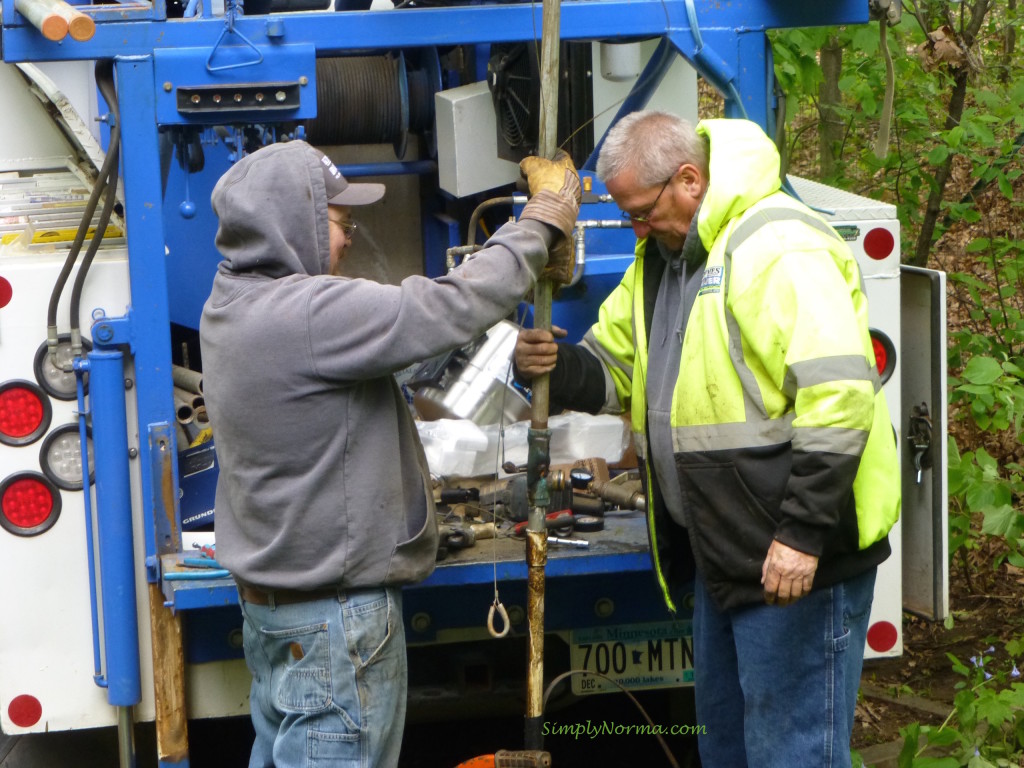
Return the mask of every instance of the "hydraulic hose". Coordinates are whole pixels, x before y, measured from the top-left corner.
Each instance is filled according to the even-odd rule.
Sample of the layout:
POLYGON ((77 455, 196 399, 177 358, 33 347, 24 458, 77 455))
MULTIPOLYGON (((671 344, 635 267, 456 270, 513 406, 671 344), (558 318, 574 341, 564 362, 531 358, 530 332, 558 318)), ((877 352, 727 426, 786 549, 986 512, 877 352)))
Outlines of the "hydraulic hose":
MULTIPOLYGON (((108 151, 97 177, 89 198, 78 230, 50 296, 47 315, 47 346, 53 364, 60 370, 64 370, 57 359, 56 352, 58 344, 57 313, 59 302, 69 276, 76 262, 100 197, 104 189, 112 167, 117 171, 116 154, 108 151)), ((106 80, 110 82, 112 91, 113 63, 109 59, 96 62, 95 74, 98 84, 106 80)), ((119 143, 119 119, 111 128, 111 147, 113 147, 116 133, 119 143)), ((77 318, 73 318, 73 322, 77 325, 77 318)))
POLYGON ((116 92, 114 87, 112 63, 101 73, 97 64, 97 84, 110 109, 112 120, 109 146, 104 166, 107 170, 105 185, 106 194, 98 223, 72 288, 69 307, 70 313, 71 345, 72 357, 80 356, 82 347, 79 323, 79 312, 81 296, 85 280, 110 220, 116 199, 119 166, 120 118, 116 92))
POLYGON ((511 205, 523 201, 514 196, 505 196, 488 199, 479 204, 472 213, 468 225, 466 244, 471 246, 476 243, 476 239, 478 224, 484 212, 489 209, 501 205, 511 205))

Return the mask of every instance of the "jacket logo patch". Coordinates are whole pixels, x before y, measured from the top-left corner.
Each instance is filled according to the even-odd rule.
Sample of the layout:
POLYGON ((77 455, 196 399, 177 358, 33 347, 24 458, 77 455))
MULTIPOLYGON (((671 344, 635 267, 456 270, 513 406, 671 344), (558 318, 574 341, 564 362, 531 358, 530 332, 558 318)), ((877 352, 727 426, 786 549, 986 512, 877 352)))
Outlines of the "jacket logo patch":
POLYGON ((710 266, 705 268, 697 295, 700 296, 720 292, 723 279, 724 269, 722 266, 710 266))

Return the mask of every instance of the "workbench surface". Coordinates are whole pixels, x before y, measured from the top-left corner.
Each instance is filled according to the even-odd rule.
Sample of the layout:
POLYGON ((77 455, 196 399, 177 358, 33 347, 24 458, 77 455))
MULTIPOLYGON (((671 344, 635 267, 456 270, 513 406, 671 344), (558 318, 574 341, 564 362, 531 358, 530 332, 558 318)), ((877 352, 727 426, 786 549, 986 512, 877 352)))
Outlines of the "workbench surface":
MULTIPOLYGON (((545 570, 547 578, 633 571, 648 571, 651 567, 645 519, 643 513, 636 511, 610 511, 605 514, 605 530, 592 533, 573 533, 571 538, 590 542, 587 548, 552 544, 548 544, 548 558, 545 570)), ((473 547, 449 552, 448 556, 439 562, 433 574, 419 584, 408 586, 407 590, 453 585, 486 584, 494 581, 525 580, 527 571, 525 560, 525 539, 512 537, 500 529, 497 539, 480 539, 473 547)), ((167 605, 175 610, 188 610, 237 604, 237 591, 232 578, 200 578, 192 580, 162 580, 162 587, 167 605)), ((161 556, 162 573, 182 570, 183 553, 161 556)))

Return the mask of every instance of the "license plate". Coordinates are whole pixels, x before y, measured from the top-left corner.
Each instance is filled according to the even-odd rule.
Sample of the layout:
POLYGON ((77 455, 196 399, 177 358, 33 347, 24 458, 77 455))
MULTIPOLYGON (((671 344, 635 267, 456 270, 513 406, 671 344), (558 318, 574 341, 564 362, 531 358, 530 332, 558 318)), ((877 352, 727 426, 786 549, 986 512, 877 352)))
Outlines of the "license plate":
POLYGON ((630 690, 661 688, 692 685, 694 680, 692 629, 689 619, 671 622, 623 625, 570 631, 570 649, 572 668, 593 674, 576 674, 571 677, 573 692, 577 695, 620 691, 611 679, 630 690))

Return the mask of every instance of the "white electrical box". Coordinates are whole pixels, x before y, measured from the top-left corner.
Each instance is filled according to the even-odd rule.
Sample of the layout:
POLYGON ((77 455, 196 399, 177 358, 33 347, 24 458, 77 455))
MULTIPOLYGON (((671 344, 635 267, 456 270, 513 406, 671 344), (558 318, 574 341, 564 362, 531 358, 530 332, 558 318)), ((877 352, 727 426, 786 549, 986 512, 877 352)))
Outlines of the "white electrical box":
POLYGON ((435 104, 439 184, 444 191, 457 197, 463 197, 498 187, 514 181, 520 177, 518 164, 498 158, 497 133, 494 108, 487 83, 483 81, 436 93, 435 104))

